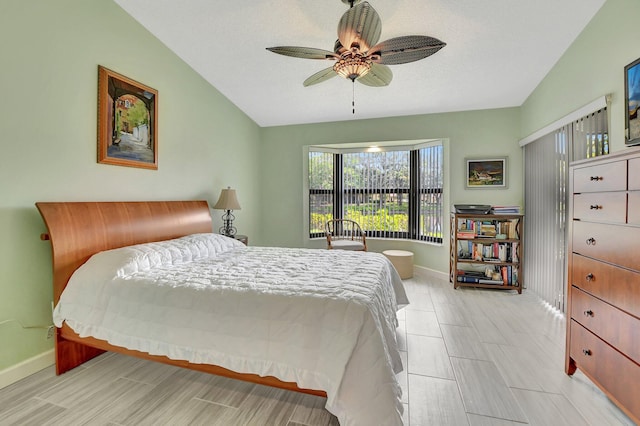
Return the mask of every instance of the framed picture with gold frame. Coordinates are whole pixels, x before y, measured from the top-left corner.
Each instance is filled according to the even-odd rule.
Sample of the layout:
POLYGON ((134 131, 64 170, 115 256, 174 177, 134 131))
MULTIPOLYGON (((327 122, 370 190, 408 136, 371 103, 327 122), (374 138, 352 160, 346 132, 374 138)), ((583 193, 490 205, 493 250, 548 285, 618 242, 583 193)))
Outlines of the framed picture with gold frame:
POLYGON ((152 88, 99 65, 98 70, 98 163, 150 169, 158 169, 157 113, 158 92, 152 88))

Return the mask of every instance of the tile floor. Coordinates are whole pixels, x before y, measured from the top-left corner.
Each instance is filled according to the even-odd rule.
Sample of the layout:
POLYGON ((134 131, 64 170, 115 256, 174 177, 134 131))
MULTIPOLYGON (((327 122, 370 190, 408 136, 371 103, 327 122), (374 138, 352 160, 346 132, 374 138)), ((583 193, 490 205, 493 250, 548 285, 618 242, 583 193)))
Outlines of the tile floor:
MULTIPOLYGON (((443 425, 497 426, 516 425, 634 425, 631 421, 579 372, 571 378, 563 373, 565 324, 564 318, 547 309, 533 294, 462 288, 454 291, 448 282, 417 272, 417 276, 404 282, 412 304, 399 312, 398 339, 406 370, 398 375, 404 391, 405 424, 410 426, 443 425)), ((324 399, 231 380, 114 354, 106 354, 57 378, 51 367, 0 390, 0 425, 226 425, 336 426, 338 421, 323 408, 324 399)))

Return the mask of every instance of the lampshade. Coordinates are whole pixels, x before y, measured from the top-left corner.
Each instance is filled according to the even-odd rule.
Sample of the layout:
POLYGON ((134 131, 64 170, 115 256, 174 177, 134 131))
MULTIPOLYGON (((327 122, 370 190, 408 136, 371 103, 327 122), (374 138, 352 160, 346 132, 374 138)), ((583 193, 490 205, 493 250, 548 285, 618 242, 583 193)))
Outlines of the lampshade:
POLYGON ((213 209, 228 210, 240 210, 241 208, 237 199, 236 190, 232 189, 229 186, 227 189, 223 189, 216 204, 214 205, 213 209))

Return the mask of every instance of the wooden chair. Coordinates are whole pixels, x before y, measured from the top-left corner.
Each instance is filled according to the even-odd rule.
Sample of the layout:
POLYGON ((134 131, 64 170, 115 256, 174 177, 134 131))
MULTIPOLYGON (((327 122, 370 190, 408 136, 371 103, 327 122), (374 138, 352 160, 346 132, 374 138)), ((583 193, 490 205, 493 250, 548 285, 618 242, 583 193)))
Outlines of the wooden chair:
POLYGON ((359 224, 353 220, 345 219, 334 219, 327 222, 325 228, 325 232, 327 240, 328 249, 338 249, 360 251, 366 251, 366 237, 359 224))

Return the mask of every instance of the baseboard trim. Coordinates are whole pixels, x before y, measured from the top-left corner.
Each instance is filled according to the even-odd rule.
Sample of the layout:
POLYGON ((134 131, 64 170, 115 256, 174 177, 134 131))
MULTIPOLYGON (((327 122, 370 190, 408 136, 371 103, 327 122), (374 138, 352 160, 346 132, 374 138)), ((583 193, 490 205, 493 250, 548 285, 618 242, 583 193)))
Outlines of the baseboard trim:
POLYGON ((0 389, 10 385, 55 363, 55 353, 54 348, 45 352, 28 359, 15 365, 0 371, 0 389))
POLYGON ((449 274, 444 272, 435 270, 421 266, 417 265, 414 265, 414 272, 418 272, 423 275, 428 275, 445 281, 449 281, 449 274))

